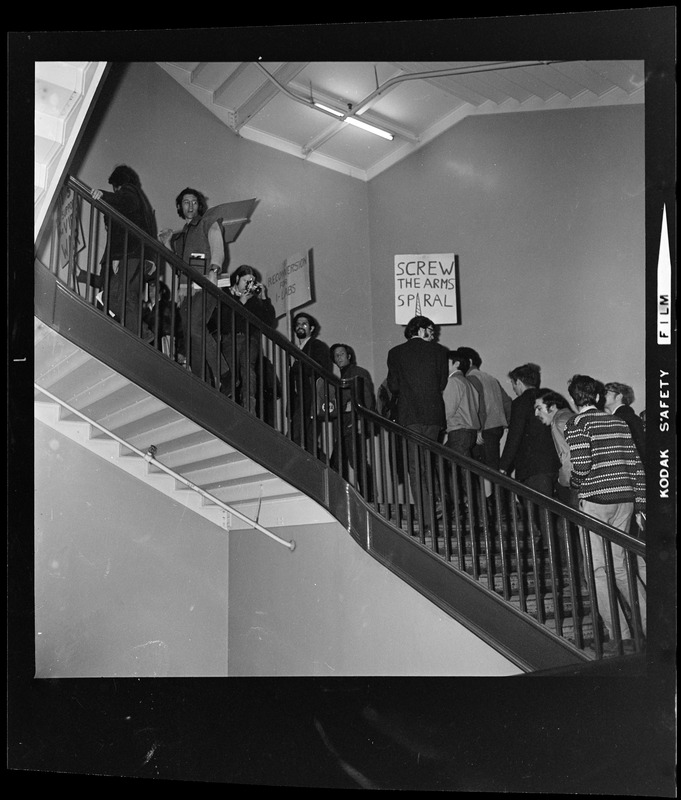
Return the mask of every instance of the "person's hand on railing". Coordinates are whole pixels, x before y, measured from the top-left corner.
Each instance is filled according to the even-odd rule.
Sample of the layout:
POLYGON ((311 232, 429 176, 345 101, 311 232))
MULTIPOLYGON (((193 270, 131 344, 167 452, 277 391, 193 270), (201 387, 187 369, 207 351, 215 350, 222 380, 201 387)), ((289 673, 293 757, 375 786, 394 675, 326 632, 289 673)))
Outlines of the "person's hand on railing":
POLYGON ((101 199, 103 195, 103 191, 99 189, 93 189, 91 193, 92 197, 96 200, 100 200, 101 199))
POLYGON ((172 236, 173 230, 169 228, 159 231, 157 236, 158 240, 166 247, 170 247, 170 240, 172 236))

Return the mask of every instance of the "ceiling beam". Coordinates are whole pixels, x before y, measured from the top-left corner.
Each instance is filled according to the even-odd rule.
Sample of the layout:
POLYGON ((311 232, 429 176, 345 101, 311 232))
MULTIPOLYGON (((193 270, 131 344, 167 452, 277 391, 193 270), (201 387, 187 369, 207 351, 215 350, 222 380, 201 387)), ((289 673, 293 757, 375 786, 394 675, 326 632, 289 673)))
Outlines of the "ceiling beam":
MULTIPOLYGON (((251 97, 236 110, 236 122, 235 127, 237 131, 242 127, 274 98, 281 91, 272 81, 266 80, 251 97)), ((279 68, 274 74, 278 82, 285 85, 295 77, 307 66, 309 62, 288 62, 279 68)))

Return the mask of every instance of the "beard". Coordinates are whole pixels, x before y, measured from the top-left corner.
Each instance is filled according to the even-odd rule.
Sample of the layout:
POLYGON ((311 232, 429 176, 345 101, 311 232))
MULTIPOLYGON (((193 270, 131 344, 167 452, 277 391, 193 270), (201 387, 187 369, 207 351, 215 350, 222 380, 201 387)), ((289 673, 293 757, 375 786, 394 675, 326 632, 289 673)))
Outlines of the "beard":
POLYGON ((302 340, 302 339, 306 338, 306 331, 302 328, 297 328, 295 331, 297 337, 302 340))

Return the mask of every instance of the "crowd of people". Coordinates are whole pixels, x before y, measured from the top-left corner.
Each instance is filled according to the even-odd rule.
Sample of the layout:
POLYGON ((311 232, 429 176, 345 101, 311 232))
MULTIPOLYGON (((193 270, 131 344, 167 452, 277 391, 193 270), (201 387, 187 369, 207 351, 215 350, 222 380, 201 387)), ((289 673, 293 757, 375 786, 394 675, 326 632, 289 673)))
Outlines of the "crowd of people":
MULTIPOLYGON (((294 345, 329 373, 336 366, 342 379, 356 379, 363 407, 378 411, 406 429, 509 476, 535 491, 586 513, 622 531, 642 536, 645 528, 644 419, 633 411, 633 388, 621 382, 603 383, 588 375, 574 375, 566 385, 574 408, 560 392, 541 386, 541 368, 529 362, 508 371, 513 400, 497 378, 481 370, 482 358, 472 347, 448 349, 437 342, 436 326, 427 316, 414 316, 403 330, 406 341, 390 349, 387 359, 387 377, 376 392, 369 371, 358 365, 354 349, 344 342, 328 346, 318 338, 319 324, 311 314, 302 311, 293 318, 294 345)), ((259 329, 221 308, 215 295, 199 288, 188 290, 178 310, 165 283, 157 278, 152 260, 148 269, 143 246, 112 221, 99 275, 90 277, 93 284, 108 286, 108 310, 132 328, 143 302, 142 324, 161 350, 174 352, 195 374, 208 376, 215 386, 258 414, 256 362, 263 364, 259 329), (140 269, 147 272, 148 289, 142 298, 140 269)), ((228 271, 229 253, 221 232, 221 220, 208 213, 207 196, 190 186, 177 194, 175 207, 184 224, 180 231, 156 230, 155 214, 133 169, 118 165, 108 179, 114 191, 92 190, 93 199, 102 199, 214 283, 228 271)), ((350 390, 342 390, 340 396, 319 397, 320 384, 309 365, 301 362, 288 376, 292 439, 317 454, 322 427, 317 420, 339 417, 329 463, 347 476, 350 454, 367 453, 352 412, 350 390)), ((230 274, 227 292, 266 325, 275 326, 276 316, 265 285, 254 268, 243 264, 230 274)), ((606 578, 604 540, 592 535, 591 542, 599 608, 609 635, 613 634, 606 578)), ((415 503, 431 504, 422 449, 419 458, 408 458, 409 479, 415 503)), ((623 547, 612 545, 615 580, 625 599, 629 597, 623 547)), ((495 514, 492 482, 484 480, 490 518, 495 514)), ((639 558, 638 575, 645 584, 645 565, 639 558)), ((631 634, 623 617, 619 622, 625 639, 631 634)), ((368 458, 357 472, 370 476, 368 458)), ((539 523, 540 538, 547 533, 539 523)))

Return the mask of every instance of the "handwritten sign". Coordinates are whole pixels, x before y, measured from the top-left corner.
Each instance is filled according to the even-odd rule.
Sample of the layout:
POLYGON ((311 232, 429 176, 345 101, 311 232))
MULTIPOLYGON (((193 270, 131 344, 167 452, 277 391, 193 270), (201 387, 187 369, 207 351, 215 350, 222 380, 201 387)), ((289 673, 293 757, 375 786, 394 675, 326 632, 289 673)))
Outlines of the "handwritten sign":
POLYGON ((395 323, 404 326, 415 316, 425 316, 437 324, 458 324, 458 304, 457 255, 440 254, 403 254, 394 256, 395 304, 395 323))
POLYGON ((288 257, 281 268, 276 268, 265 277, 268 294, 275 309, 276 315, 279 318, 291 310, 311 301, 311 281, 310 277, 311 261, 311 250, 307 254, 288 257))

